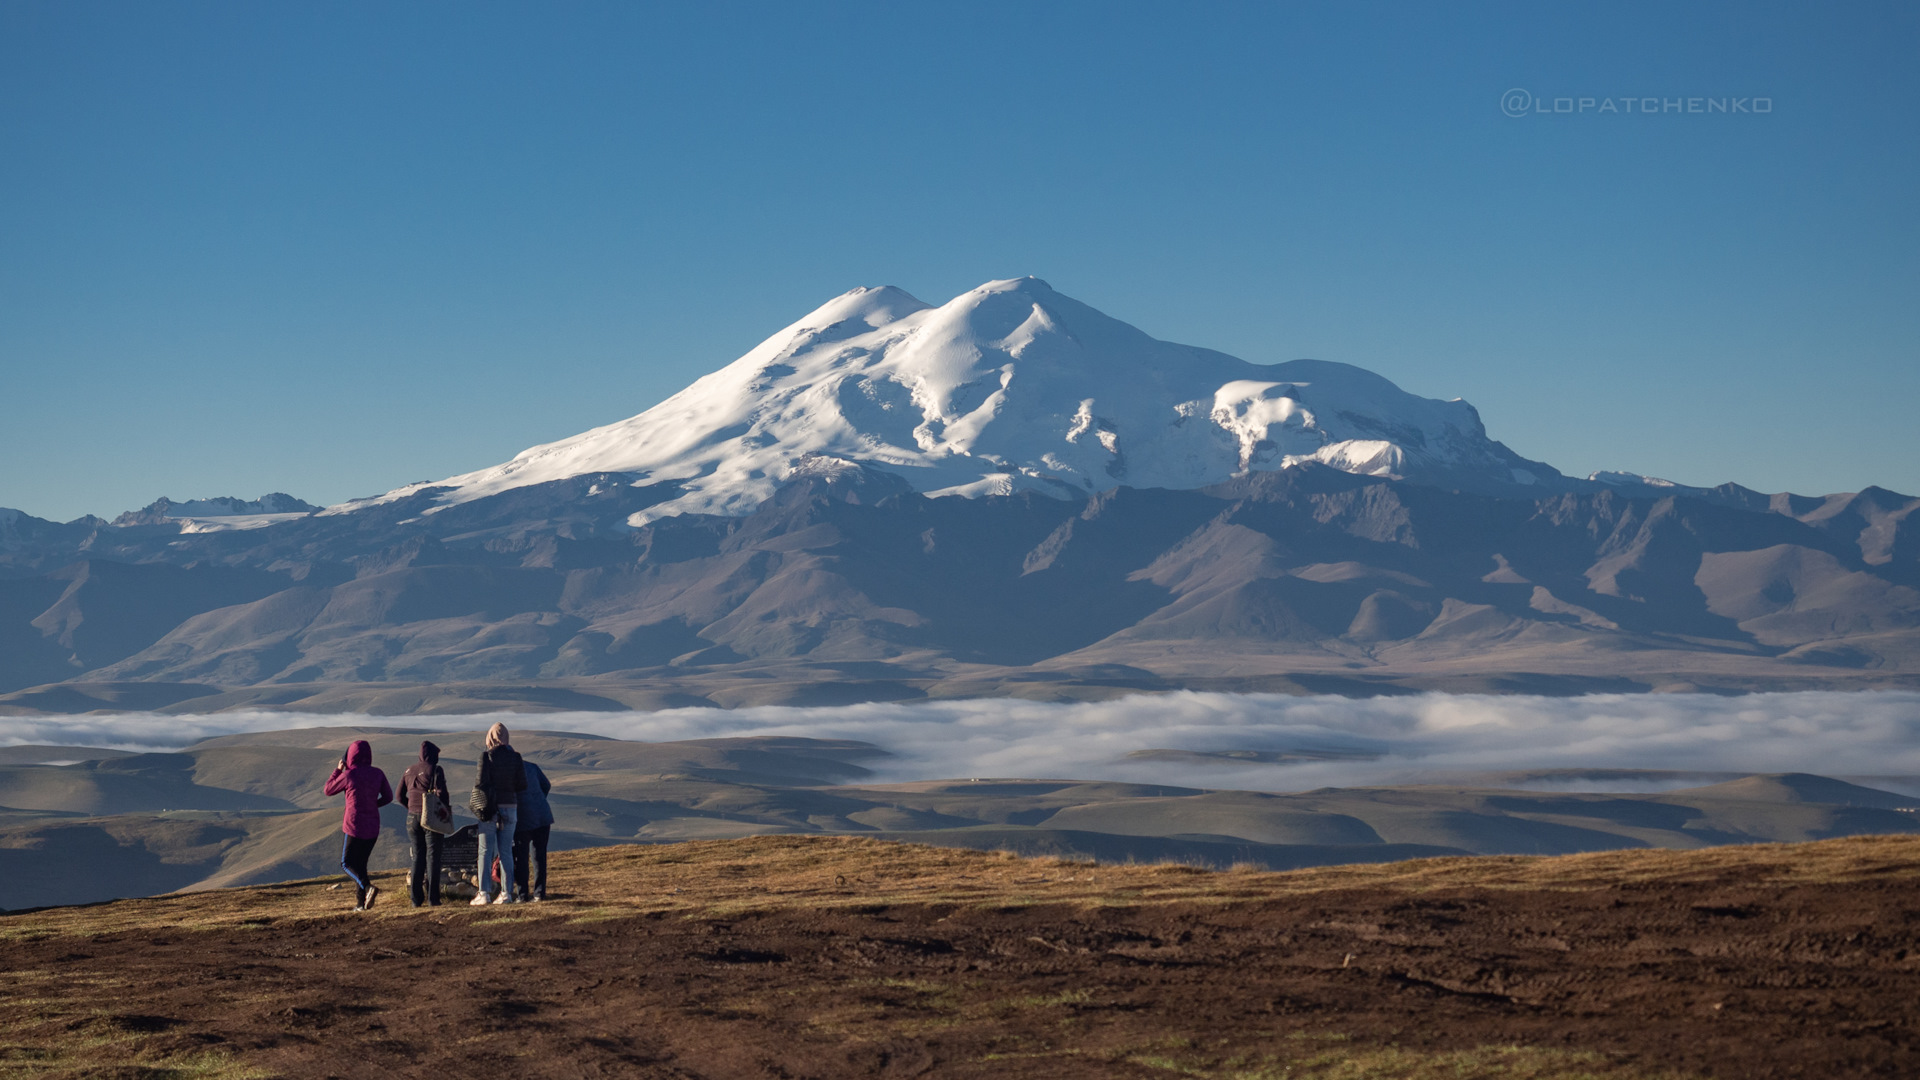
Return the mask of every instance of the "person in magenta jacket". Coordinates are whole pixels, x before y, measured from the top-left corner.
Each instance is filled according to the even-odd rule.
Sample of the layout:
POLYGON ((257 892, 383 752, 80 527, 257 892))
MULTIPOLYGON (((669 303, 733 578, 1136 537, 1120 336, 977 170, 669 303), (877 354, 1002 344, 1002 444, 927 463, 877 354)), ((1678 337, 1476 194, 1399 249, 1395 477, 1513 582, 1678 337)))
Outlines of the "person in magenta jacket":
POLYGON ((357 739, 350 746, 328 779, 324 791, 327 796, 345 794, 342 866, 356 886, 356 912, 373 907, 379 891, 371 882, 368 873, 368 863, 380 831, 379 807, 393 802, 393 791, 384 772, 373 766, 370 743, 357 739))

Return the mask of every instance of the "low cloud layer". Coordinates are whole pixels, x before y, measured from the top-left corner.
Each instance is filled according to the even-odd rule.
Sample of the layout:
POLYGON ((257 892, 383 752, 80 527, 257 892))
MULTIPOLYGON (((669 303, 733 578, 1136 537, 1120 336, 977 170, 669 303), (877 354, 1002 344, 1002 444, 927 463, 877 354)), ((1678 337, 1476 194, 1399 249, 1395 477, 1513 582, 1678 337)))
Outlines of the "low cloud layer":
POLYGON ((893 756, 868 763, 881 781, 966 777, 1050 777, 1275 790, 1411 782, 1495 770, 1572 769, 1652 769, 1709 772, 1807 772, 1856 777, 1920 777, 1920 692, 1766 694, 1734 697, 1699 695, 1607 695, 1570 698, 1433 694, 1373 699, 1184 693, 1136 696, 1102 703, 1052 704, 999 699, 818 708, 683 709, 649 713, 567 713, 515 716, 384 717, 248 712, 193 716, 0 717, 0 744, 56 744, 174 750, 206 737, 237 732, 345 726, 467 731, 504 718, 511 726, 652 741, 766 735, 851 739, 875 743, 893 756), (1193 751, 1319 752, 1339 758, 1295 764, 1247 764, 1182 756, 1145 760, 1127 755, 1150 749, 1193 751))

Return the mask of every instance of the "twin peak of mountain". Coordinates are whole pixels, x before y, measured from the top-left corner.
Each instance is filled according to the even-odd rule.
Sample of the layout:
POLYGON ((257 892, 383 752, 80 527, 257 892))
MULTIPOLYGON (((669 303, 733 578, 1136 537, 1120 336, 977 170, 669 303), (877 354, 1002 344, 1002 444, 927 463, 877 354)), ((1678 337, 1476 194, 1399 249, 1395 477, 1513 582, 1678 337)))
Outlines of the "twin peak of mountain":
POLYGON ((1120 485, 1188 489, 1218 484, 1236 476, 1314 462, 1349 472, 1491 493, 1539 495, 1581 484, 1492 440, 1471 404, 1421 398, 1362 368, 1314 359, 1259 365, 1217 351, 1160 341, 1028 277, 988 283, 935 307, 895 287, 860 288, 836 297, 731 363, 635 417, 525 451, 502 465, 330 508, 338 514, 433 489, 441 504, 463 503, 520 487, 592 474, 619 474, 636 486, 674 483, 679 494, 635 515, 632 524, 681 513, 745 514, 796 475, 855 468, 893 474, 924 494, 974 496, 1027 490, 1075 498, 1120 485))

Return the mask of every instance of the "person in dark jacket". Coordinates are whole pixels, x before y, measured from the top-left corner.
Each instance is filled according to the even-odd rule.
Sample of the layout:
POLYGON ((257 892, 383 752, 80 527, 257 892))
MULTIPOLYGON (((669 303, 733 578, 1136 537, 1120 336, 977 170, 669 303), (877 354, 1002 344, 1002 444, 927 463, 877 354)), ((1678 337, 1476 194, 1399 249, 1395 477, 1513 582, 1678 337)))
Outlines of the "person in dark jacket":
POLYGON ((370 881, 367 864, 380 832, 379 808, 393 802, 393 791, 384 772, 373 766, 370 744, 363 740, 355 740, 330 775, 324 789, 326 796, 345 794, 342 867, 356 886, 356 912, 373 907, 379 891, 370 881))
POLYGON ((543 901, 546 883, 548 846, 551 828, 555 820, 547 797, 552 784, 537 764, 523 759, 527 786, 520 794, 513 846, 513 859, 518 898, 521 902, 543 901))
POLYGON ((398 792, 398 800, 404 803, 407 809, 406 828, 411 850, 412 868, 409 878, 410 899, 413 907, 441 905, 442 836, 425 828, 422 823, 427 799, 432 798, 447 804, 450 799, 444 772, 438 764, 439 748, 432 741, 422 741, 419 759, 404 772, 398 792))
POLYGON ((514 888, 513 842, 517 823, 518 800, 527 786, 522 757, 509 744, 510 733, 504 724, 496 723, 487 731, 486 748, 480 759, 475 789, 485 800, 478 830, 478 865, 479 891, 471 904, 515 903, 514 888), (496 893, 491 864, 497 858, 500 863, 499 887, 496 893))

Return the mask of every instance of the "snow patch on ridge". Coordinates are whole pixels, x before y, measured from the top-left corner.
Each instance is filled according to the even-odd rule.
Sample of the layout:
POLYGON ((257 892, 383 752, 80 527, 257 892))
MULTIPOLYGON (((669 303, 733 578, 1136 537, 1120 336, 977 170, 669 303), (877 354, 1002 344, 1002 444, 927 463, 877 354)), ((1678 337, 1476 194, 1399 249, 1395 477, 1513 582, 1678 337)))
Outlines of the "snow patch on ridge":
POLYGON ((1589 475, 1589 480, 1614 486, 1643 485, 1653 487, 1676 488, 1682 486, 1670 480, 1638 474, 1618 471, 1598 471, 1589 475))
POLYGON ((111 522, 116 526, 179 524, 182 534, 260 528, 277 522, 297 519, 321 509, 285 493, 273 492, 251 501, 227 496, 175 502, 163 496, 141 510, 122 513, 111 522))

